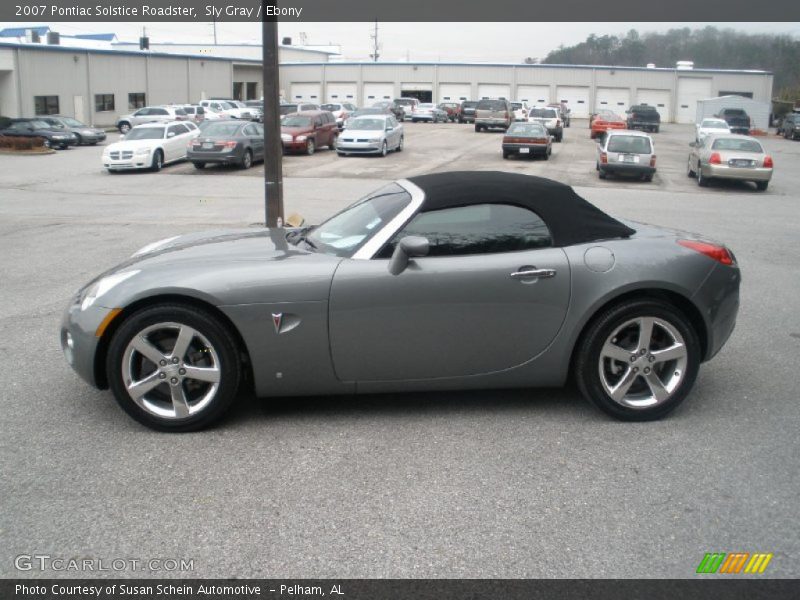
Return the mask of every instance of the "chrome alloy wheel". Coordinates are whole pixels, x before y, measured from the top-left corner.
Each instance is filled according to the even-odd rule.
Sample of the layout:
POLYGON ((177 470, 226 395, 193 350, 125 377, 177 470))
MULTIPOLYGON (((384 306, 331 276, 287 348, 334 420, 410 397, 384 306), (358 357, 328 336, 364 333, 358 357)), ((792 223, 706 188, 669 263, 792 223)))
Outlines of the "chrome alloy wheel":
POLYGON ((164 322, 149 326, 137 333, 126 346, 122 362, 122 379, 128 394, 139 407, 150 414, 163 418, 182 419, 198 413, 211 403, 218 391, 221 374, 220 362, 217 352, 206 338, 196 330, 184 324, 173 322, 164 322))
POLYGON ((631 408, 648 408, 662 403, 667 400, 680 385, 685 376, 688 357, 687 347, 684 338, 674 326, 664 319, 644 316, 629 320, 616 328, 606 340, 601 350, 598 367, 602 386, 610 398, 619 404, 631 408))

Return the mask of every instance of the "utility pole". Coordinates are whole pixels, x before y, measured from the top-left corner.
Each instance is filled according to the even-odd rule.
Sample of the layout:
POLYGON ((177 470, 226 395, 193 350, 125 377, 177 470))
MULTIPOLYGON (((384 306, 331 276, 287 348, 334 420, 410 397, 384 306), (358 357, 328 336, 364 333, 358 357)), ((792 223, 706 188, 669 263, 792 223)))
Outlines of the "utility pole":
POLYGON ((372 41, 373 47, 373 52, 370 56, 374 62, 377 62, 379 57, 379 47, 380 49, 378 38, 378 22, 376 18, 374 26, 374 33, 370 35, 372 41))
MULTIPOLYGON (((262 20, 263 96, 263 119, 265 142, 264 167, 265 187, 265 227, 283 227, 284 221, 282 166, 282 148, 279 105, 280 101, 280 91, 278 61, 278 26, 277 17, 273 16, 269 21, 262 20)), ((273 0, 262 0, 262 19, 267 15, 267 5, 273 0)))

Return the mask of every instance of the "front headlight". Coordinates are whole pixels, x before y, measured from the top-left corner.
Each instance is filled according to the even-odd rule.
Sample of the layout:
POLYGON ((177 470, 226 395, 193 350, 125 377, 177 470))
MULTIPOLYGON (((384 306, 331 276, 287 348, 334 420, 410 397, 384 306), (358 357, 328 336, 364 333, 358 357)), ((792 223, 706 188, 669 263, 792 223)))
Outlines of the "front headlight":
POLYGON ((105 294, 117 285, 140 272, 140 270, 132 270, 113 274, 102 278, 89 287, 79 299, 81 303, 81 310, 86 310, 93 305, 96 300, 105 294))
POLYGON ((141 248, 131 255, 132 258, 135 257, 152 252, 168 244, 172 241, 178 238, 180 236, 173 236, 148 244, 141 248))
POLYGON ((300 142, 306 141, 307 137, 308 136, 302 135, 295 137, 295 141, 300 142))
POLYGON ((291 135, 287 134, 281 134, 281 137, 282 141, 291 142, 292 140, 292 139, 291 135))
POLYGON ((135 155, 139 156, 146 155, 150 153, 152 149, 152 148, 147 147, 149 148, 140 148, 136 150, 135 151, 135 155))

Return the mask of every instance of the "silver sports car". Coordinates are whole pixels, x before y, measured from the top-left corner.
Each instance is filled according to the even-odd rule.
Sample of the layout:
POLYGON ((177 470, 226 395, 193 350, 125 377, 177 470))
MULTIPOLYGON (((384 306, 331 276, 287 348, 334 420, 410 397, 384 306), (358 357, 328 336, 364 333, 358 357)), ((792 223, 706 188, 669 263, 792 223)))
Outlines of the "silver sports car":
POLYGON ((82 288, 69 303, 61 329, 61 343, 68 362, 91 385, 112 390, 121 407, 137 420, 156 429, 175 431, 199 430, 220 418, 245 383, 261 396, 324 395, 420 390, 560 386, 573 374, 583 395, 612 416, 627 420, 652 420, 667 414, 689 394, 701 363, 713 357, 731 335, 738 311, 740 275, 734 255, 724 245, 687 233, 615 220, 580 197, 568 186, 542 178, 498 172, 453 172, 414 177, 386 185, 314 228, 218 231, 179 236, 151 244, 82 288))

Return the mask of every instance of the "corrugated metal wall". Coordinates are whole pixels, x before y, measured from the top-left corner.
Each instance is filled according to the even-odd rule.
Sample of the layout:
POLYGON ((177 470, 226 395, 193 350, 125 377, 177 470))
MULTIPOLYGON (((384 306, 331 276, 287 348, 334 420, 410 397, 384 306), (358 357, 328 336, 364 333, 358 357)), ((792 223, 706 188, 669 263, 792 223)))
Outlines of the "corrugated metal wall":
POLYGON ((757 101, 738 96, 726 96, 701 100, 697 104, 697 113, 696 122, 700 122, 703 118, 715 116, 719 111, 725 108, 735 108, 745 110, 750 117, 754 128, 766 131, 769 125, 769 119, 771 112, 771 103, 757 101))

